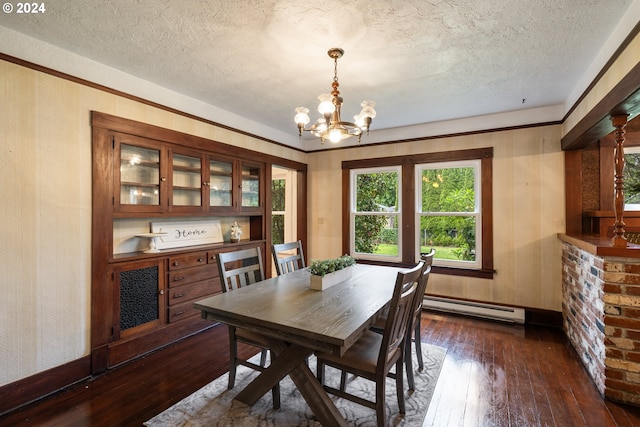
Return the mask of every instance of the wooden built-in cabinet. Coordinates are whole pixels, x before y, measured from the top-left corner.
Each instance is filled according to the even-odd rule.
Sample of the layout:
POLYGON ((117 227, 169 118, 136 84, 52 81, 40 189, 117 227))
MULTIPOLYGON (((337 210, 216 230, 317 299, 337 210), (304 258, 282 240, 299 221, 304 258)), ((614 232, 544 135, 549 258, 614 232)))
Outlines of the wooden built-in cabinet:
POLYGON ((105 284, 112 292, 111 304, 107 304, 102 308, 106 317, 112 319, 112 333, 106 344, 107 355, 106 367, 114 366, 200 330, 213 326, 210 321, 202 320, 199 311, 193 308, 193 303, 197 300, 221 293, 222 289, 216 261, 217 253, 259 246, 265 253, 265 243, 261 241, 245 241, 235 244, 215 244, 205 249, 200 246, 196 249, 190 248, 154 254, 127 253, 114 256, 109 266, 111 280, 107 280, 105 284))
POLYGON ((222 292, 215 255, 220 252, 258 246, 267 254, 265 243, 268 239, 266 201, 266 162, 256 153, 203 139, 98 113, 93 113, 93 243, 92 306, 92 372, 97 373, 208 327, 214 326, 212 322, 201 319, 200 312, 193 308, 194 301, 222 292), (248 224, 239 243, 219 243, 163 250, 157 253, 115 253, 113 240, 117 221, 120 234, 123 221, 133 221, 131 237, 151 231, 144 225, 151 222, 169 220, 188 221, 192 220, 237 221, 248 224))
POLYGON ((118 214, 147 213, 180 213, 203 214, 255 213, 264 214, 264 163, 250 162, 240 159, 176 146, 160 141, 113 132, 111 136, 114 158, 118 159, 114 164, 114 193, 113 198, 114 212, 118 214))
POLYGON ((298 200, 299 238, 306 241, 306 165, 179 132, 92 111, 92 238, 91 373, 95 374, 215 325, 201 318, 200 312, 193 308, 194 301, 222 292, 216 260, 217 253, 255 247, 261 247, 267 276, 271 273, 267 257, 270 239, 271 195, 266 190, 271 178, 272 164, 299 170, 298 200), (242 240, 238 243, 225 242, 163 250, 157 253, 114 251, 114 236, 117 230, 119 241, 131 229, 131 237, 149 232, 148 222, 171 222, 211 220, 230 224, 236 220, 244 224, 242 240))

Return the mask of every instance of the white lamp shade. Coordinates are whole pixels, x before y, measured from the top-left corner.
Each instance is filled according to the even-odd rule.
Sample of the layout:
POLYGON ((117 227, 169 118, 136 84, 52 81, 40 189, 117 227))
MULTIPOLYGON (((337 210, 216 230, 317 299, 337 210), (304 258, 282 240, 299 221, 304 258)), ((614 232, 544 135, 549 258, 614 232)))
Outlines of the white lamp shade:
POLYGON ((361 102, 361 106, 363 107, 360 113, 361 116, 366 117, 375 118, 376 114, 376 112, 374 108, 376 104, 374 101, 369 100, 361 102))
POLYGON ((309 124, 310 119, 308 115, 309 110, 307 109, 309 108, 301 107, 297 107, 295 110, 296 114, 294 118, 294 120, 297 124, 305 126, 308 122, 309 124))
POLYGON ((326 114, 332 114, 335 110, 335 106, 332 101, 332 96, 327 93, 318 96, 320 103, 318 107, 318 112, 324 116, 326 114))

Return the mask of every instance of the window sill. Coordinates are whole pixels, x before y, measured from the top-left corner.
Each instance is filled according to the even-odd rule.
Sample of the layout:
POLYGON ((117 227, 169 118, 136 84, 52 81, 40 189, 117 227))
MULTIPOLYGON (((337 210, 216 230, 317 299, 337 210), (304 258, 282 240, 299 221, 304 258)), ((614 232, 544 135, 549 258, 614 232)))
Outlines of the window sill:
MULTIPOLYGON (((434 266, 432 268, 432 273, 437 274, 449 275, 467 277, 472 277, 486 279, 492 279, 497 272, 494 270, 467 269, 459 268, 434 266)), ((357 262, 361 264, 378 265, 399 267, 408 268, 412 267, 416 264, 411 264, 400 262, 392 262, 376 261, 365 259, 357 259, 357 262)))

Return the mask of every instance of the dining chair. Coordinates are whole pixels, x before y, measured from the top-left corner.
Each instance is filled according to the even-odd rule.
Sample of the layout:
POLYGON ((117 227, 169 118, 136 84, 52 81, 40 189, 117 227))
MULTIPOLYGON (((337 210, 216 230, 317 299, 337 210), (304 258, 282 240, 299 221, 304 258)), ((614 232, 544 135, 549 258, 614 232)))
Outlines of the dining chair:
MULTIPOLYGON (((259 247, 237 251, 220 253, 216 255, 218 268, 223 292, 229 292, 239 288, 251 285, 264 279, 264 272, 261 251, 259 247)), ((230 368, 229 372, 228 389, 232 389, 235 384, 237 366, 242 365, 260 371, 265 369, 267 353, 269 347, 265 337, 255 332, 229 325, 230 368), (261 353, 259 365, 238 357, 238 341, 261 349, 261 353)), ((272 390, 274 410, 280 408, 280 396, 279 383, 272 390)))
POLYGON ((435 251, 433 248, 429 253, 421 256, 421 259, 424 263, 423 269, 421 273, 421 277, 419 281, 414 304, 414 313, 407 332, 408 337, 406 342, 405 355, 405 364, 407 376, 408 389, 412 392, 415 388, 413 365, 411 354, 411 343, 414 342, 418 364, 418 368, 421 372, 424 368, 421 341, 421 321, 424 296, 432 267, 435 251), (413 332, 413 338, 410 336, 413 332))
POLYGON ((281 275, 295 271, 296 270, 306 268, 302 243, 299 239, 299 241, 280 244, 273 244, 271 247, 273 258, 277 273, 277 275, 281 275))
POLYGON ((407 271, 398 273, 395 283, 384 332, 380 334, 368 329, 342 356, 323 352, 316 352, 317 360, 317 377, 325 390, 330 393, 376 410, 377 424, 380 427, 386 424, 385 393, 386 379, 393 367, 399 375, 393 375, 396 381, 396 392, 400 414, 405 413, 402 367, 404 362, 405 349, 405 342, 408 336, 407 331, 409 320, 413 313, 415 297, 424 262, 420 261, 415 267, 407 271), (338 389, 324 384, 324 372, 326 364, 330 366, 366 379, 375 382, 375 401, 367 400, 349 393, 342 389, 338 389))
MULTIPOLYGON (((406 341, 405 356, 405 367, 407 378, 408 389, 412 392, 415 388, 413 361, 411 355, 411 344, 415 342, 416 353, 418 364, 418 368, 421 372, 424 368, 420 335, 421 333, 421 317, 423 306, 423 300, 432 266, 435 250, 431 249, 429 253, 421 255, 421 259, 424 263, 414 302, 414 314, 411 319, 407 332, 408 336, 406 341)), ((371 328, 375 332, 382 333, 386 322, 386 313, 377 318, 371 328)))

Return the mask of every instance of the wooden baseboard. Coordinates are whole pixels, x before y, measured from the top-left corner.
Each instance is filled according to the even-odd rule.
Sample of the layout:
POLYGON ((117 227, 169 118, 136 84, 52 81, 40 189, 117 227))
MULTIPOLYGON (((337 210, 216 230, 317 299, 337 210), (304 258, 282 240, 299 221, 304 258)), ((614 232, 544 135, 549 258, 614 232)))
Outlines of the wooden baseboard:
MULTIPOLYGON (((211 321, 204 320, 199 316, 195 316, 148 332, 140 336, 121 340, 108 345, 108 366, 104 368, 110 369, 176 342, 199 332, 216 326, 218 324, 211 321)), ((99 370, 94 364, 93 369, 93 374, 97 374, 102 373, 105 369, 99 370)))
POLYGON ((525 308, 525 324, 534 324, 552 327, 562 329, 563 325, 563 316, 562 312, 555 311, 542 309, 529 308, 525 308))
POLYGON ((74 384, 90 378, 91 364, 91 356, 86 356, 65 364, 0 387, 0 415, 4 414, 25 405, 57 392, 74 384))

